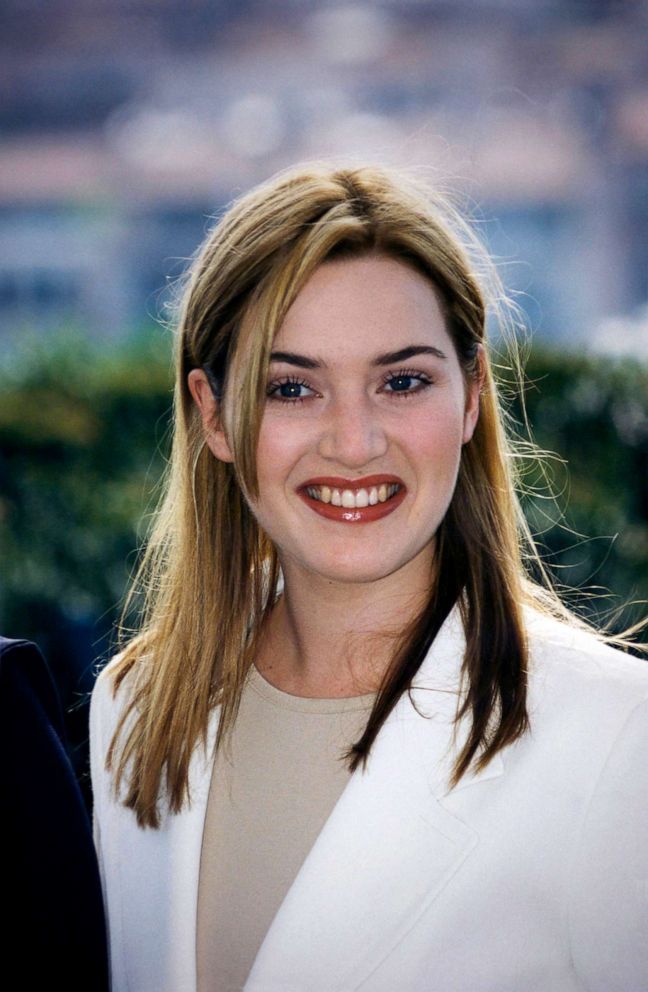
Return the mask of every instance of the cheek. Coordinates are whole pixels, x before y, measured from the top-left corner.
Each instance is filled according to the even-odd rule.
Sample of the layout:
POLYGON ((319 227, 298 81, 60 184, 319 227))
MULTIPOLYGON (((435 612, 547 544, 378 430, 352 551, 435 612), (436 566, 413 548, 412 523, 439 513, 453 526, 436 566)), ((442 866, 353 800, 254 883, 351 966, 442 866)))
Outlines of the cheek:
POLYGON ((257 470, 259 482, 262 487, 264 482, 279 482, 287 476, 303 452, 305 445, 303 432, 286 418, 266 418, 262 421, 257 450, 257 470))
POLYGON ((463 413, 453 409, 442 408, 432 412, 418 423, 412 425, 407 437, 407 444, 414 457, 418 454, 431 466, 452 465, 460 460, 463 441, 463 413))

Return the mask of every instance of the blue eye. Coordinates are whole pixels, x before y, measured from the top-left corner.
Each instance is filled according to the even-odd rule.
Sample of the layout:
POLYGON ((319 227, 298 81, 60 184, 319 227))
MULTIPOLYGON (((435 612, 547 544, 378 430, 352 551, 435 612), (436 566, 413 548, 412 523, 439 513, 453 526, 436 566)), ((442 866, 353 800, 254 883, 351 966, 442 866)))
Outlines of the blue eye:
POLYGON ((290 399, 301 398, 301 394, 304 387, 299 383, 286 382, 288 383, 281 383, 276 392, 284 399, 290 399))
POLYGON ((431 385, 432 381, 428 376, 421 372, 411 372, 403 370, 397 373, 391 373, 386 376, 384 380, 384 386, 387 392, 403 394, 410 394, 418 392, 431 385))
POLYGON ((267 393, 268 398, 284 402, 297 402, 302 400, 313 394, 313 391, 306 382, 293 378, 289 378, 268 384, 267 393))
POLYGON ((398 392, 407 391, 411 388, 413 380, 413 376, 397 376, 389 380, 388 385, 392 391, 398 392))

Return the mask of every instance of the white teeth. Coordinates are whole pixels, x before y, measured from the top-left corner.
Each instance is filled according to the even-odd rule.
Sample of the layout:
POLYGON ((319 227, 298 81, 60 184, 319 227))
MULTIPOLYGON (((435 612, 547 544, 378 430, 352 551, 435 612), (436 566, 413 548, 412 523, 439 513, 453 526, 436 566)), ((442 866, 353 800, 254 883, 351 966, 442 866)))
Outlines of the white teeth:
POLYGON ((342 490, 323 485, 308 487, 307 492, 311 498, 334 506, 348 508, 363 508, 385 502, 397 493, 400 488, 398 484, 382 484, 378 487, 374 486, 369 489, 361 489, 354 491, 346 488, 342 490))

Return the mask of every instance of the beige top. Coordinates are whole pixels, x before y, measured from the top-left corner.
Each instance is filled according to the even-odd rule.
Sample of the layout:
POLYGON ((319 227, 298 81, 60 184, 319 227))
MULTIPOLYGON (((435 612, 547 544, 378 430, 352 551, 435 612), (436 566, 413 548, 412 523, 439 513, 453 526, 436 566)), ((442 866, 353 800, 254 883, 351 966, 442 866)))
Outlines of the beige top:
POLYGON ((318 699, 295 697, 272 686, 253 667, 243 693, 228 752, 220 748, 213 769, 202 844, 197 919, 197 992, 237 992, 243 987, 266 932, 304 860, 348 781, 349 771, 339 756, 360 736, 375 698, 373 694, 352 698, 318 699))

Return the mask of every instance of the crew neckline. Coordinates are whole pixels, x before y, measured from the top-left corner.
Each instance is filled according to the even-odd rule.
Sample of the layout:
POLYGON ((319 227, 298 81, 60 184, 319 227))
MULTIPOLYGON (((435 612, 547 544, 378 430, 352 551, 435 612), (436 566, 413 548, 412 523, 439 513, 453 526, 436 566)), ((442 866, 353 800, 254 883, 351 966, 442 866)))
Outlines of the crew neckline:
POLYGON ((280 708, 315 713, 332 713, 369 710, 374 703, 377 693, 371 693, 349 697, 323 698, 297 696, 279 689, 270 683, 259 671, 253 663, 248 674, 248 685, 257 694, 280 708))

